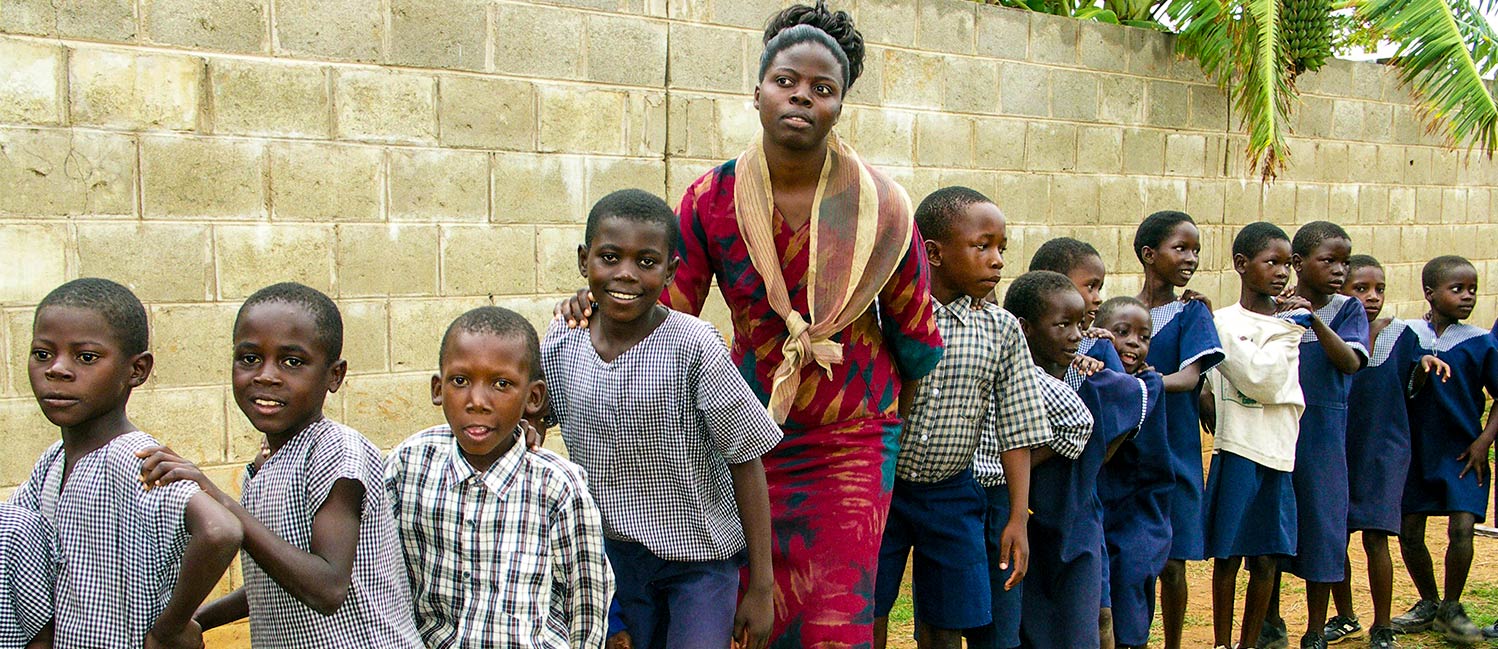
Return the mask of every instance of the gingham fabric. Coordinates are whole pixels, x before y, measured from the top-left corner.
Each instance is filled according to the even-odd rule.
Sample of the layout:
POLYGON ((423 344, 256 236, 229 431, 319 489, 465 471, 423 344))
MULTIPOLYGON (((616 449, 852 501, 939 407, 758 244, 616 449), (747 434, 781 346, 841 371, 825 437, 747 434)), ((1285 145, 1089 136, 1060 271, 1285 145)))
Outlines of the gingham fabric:
POLYGON ((1033 373, 1040 382, 1046 414, 1053 433, 1046 443, 1059 455, 1072 460, 1079 458, 1092 434, 1093 420, 1091 414, 1078 394, 1063 381, 1046 373, 1038 367, 1033 367, 1033 373))
POLYGON ((38 513, 9 503, 2 503, 0 507, 0 649, 23 649, 54 617, 52 596, 58 567, 52 528, 38 513))
POLYGON ((189 537, 184 520, 187 501, 201 490, 195 482, 179 482, 146 491, 140 481, 142 460, 133 455, 139 450, 160 444, 150 436, 138 431, 118 436, 104 446, 76 460, 64 483, 56 479, 64 469, 62 442, 55 443, 40 458, 29 480, 17 490, 9 502, 22 508, 40 513, 43 498, 55 503, 53 519, 49 521, 55 531, 59 566, 54 597, 54 648, 96 648, 139 647, 171 597, 189 537), (43 495, 49 483, 58 493, 43 495))
MULTIPOLYGON (((1333 323, 1334 319, 1344 307, 1348 300, 1357 300, 1353 297, 1341 294, 1334 294, 1326 305, 1314 311, 1316 317, 1329 326, 1333 323)), ((1346 343, 1360 356, 1365 359, 1369 358, 1369 353, 1363 343, 1356 341, 1351 341, 1346 343)), ((1314 328, 1308 327, 1302 336, 1301 343, 1316 342, 1318 338, 1314 328)), ((1359 303, 1357 308, 1361 309, 1363 305, 1359 303)))
POLYGON ((446 424, 418 432, 395 449, 385 463, 385 483, 396 520, 414 599, 417 628, 428 648, 510 647, 530 649, 565 649, 569 647, 601 647, 606 638, 608 609, 613 590, 613 574, 604 552, 601 517, 589 494, 582 469, 548 450, 528 451, 519 432, 514 447, 483 472, 476 471, 463 456, 450 429, 446 424))
POLYGON ((702 320, 674 311, 647 337, 607 364, 598 356, 587 329, 568 329, 562 321, 553 321, 542 344, 542 358, 553 417, 559 423, 571 459, 586 469, 592 494, 601 509, 606 533, 612 539, 641 543, 660 558, 673 561, 726 560, 746 548, 727 464, 753 461, 779 443, 781 432, 734 366, 719 332, 702 320))
POLYGON ((253 464, 247 466, 241 502, 247 512, 279 537, 303 551, 310 547, 313 517, 339 479, 359 481, 364 490, 358 541, 347 598, 332 616, 324 616, 299 601, 273 581, 246 551, 241 557, 249 614, 252 645, 258 649, 306 649, 414 648, 422 646, 415 629, 409 585, 402 569, 403 559, 383 479, 384 468, 380 452, 358 432, 325 418, 293 436, 257 469, 253 464))
POLYGON ((1407 323, 1398 319, 1393 319, 1385 327, 1374 342, 1374 346, 1367 367, 1381 366, 1392 354, 1402 334, 1408 327, 1407 323))
MULTIPOLYGON (((1068 366, 1063 380, 1074 390, 1079 390, 1087 377, 1083 375, 1076 369, 1075 365, 1068 366)), ((1085 356, 1100 339, 1084 337, 1079 342, 1076 356, 1085 356)))
POLYGON ((921 483, 940 482, 974 466, 979 445, 986 439, 983 457, 1002 473, 997 454, 1013 449, 1044 444, 1049 437, 1040 396, 1029 377, 1028 367, 1034 367, 1017 319, 997 306, 965 295, 934 310, 945 349, 942 360, 920 383, 909 418, 902 430, 895 474, 902 480, 921 483), (995 407, 1001 408, 1003 427, 996 424, 995 407))

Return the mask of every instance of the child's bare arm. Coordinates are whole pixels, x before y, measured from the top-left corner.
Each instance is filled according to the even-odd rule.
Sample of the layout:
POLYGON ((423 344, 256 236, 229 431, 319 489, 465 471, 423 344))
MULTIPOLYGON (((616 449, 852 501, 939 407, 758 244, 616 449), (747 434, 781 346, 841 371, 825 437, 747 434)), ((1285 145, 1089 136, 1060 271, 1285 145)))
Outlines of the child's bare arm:
POLYGON ((771 556, 771 518, 766 479, 762 461, 758 458, 747 462, 729 465, 736 501, 747 546, 748 558, 748 586, 735 616, 734 639, 742 638, 743 646, 751 649, 760 649, 767 644, 773 621, 773 589, 774 581, 771 556))
POLYGON ((1366 358, 1360 355, 1319 317, 1315 317, 1313 312, 1311 326, 1329 359, 1334 367, 1344 374, 1352 374, 1361 369, 1366 362, 1366 358))
POLYGON ((1164 391, 1170 393, 1187 392, 1193 390, 1200 382, 1202 374, 1202 361, 1199 360, 1176 372, 1163 376, 1164 391))
POLYGON ((1000 569, 1009 569, 1012 565, 1012 571, 1004 586, 1006 591, 1018 585, 1027 574, 1029 553, 1027 527, 1030 514, 1028 500, 1030 488, 1031 449, 1019 448, 1000 453, 1000 461, 1003 468, 1010 502, 1010 515, 1001 535, 1000 552, 1000 569))
POLYGON ((48 623, 42 630, 25 645, 25 649, 52 649, 53 645, 54 628, 52 623, 48 623))
POLYGON ((1407 397, 1412 397, 1423 389, 1431 375, 1435 375, 1443 382, 1449 380, 1451 373, 1450 365, 1433 355, 1424 355, 1414 367, 1407 390, 1407 397))
POLYGON ((188 500, 184 516, 190 538, 182 558, 178 579, 170 599, 150 631, 147 646, 154 644, 166 647, 191 647, 200 645, 202 630, 193 618, 197 608, 208 596, 237 554, 242 537, 242 526, 236 518, 205 493, 199 492, 188 500))
POLYGON ((913 408, 913 402, 920 388, 920 379, 908 380, 903 382, 897 405, 897 413, 903 420, 908 418, 913 408))
POLYGON ((246 593, 242 587, 224 596, 206 604, 199 608, 194 617, 203 630, 217 628, 248 617, 249 610, 246 593))
POLYGON ((1204 387, 1198 397, 1199 417, 1199 424, 1210 434, 1215 435, 1216 414, 1215 409, 1215 399, 1212 386, 1209 381, 1204 387))

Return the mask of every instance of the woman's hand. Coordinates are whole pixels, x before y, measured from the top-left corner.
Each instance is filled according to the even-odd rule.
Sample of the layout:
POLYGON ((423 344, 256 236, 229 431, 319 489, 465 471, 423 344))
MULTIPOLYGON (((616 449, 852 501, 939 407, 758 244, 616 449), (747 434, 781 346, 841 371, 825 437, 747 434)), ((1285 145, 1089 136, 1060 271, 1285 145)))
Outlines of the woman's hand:
POLYGON ((593 312, 594 301, 590 290, 585 288, 578 290, 574 296, 563 300, 554 308, 554 317, 565 320, 569 328, 589 328, 589 319, 593 312))

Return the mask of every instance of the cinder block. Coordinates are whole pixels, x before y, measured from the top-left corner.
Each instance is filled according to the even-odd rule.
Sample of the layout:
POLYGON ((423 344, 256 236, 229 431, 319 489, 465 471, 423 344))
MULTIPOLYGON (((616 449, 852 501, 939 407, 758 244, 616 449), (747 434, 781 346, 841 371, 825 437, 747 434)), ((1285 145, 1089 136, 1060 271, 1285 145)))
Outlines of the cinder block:
POLYGON ((1227 181, 1225 185, 1227 194, 1224 216, 1224 223, 1230 226, 1239 226, 1260 220, 1260 209, 1262 197, 1261 183, 1256 180, 1246 180, 1238 179, 1227 181))
POLYGON ((275 3, 276 21, 275 31, 277 52, 358 61, 374 61, 380 58, 386 25, 382 0, 271 0, 275 3))
POLYGON ((544 86, 539 89, 540 109, 539 150, 545 152, 558 151, 588 153, 626 153, 624 144, 626 96, 620 92, 591 88, 544 86))
POLYGON ((1363 133, 1364 108, 1362 102, 1338 99, 1333 102, 1331 129, 1329 135, 1335 139, 1354 140, 1359 139, 1363 133))
POLYGON ((1363 122, 1363 130, 1359 139, 1372 142, 1388 142, 1393 139, 1393 106, 1385 103, 1363 103, 1365 111, 1363 122))
POLYGON ((534 228, 523 226, 444 226, 442 232, 442 294, 449 296, 481 296, 529 294, 536 290, 536 234, 534 228))
MULTIPOLYGON (((713 2, 711 8, 711 22, 754 30, 762 32, 769 17, 782 9, 786 3, 781 0, 738 0, 734 2, 713 2)), ((851 12, 856 11, 854 7, 846 5, 838 8, 847 10, 851 12)), ((643 11, 631 13, 648 13, 643 11)))
POLYGON ((1400 236, 1401 247, 1400 256, 1406 260, 1422 260, 1435 256, 1428 244, 1428 229, 1420 227, 1404 228, 1400 236))
POLYGON ((1178 128, 1182 124, 1188 124, 1190 87, 1185 84, 1162 81, 1151 81, 1148 86, 1149 93, 1146 123, 1155 126, 1173 128, 1178 128))
POLYGON ((975 3, 965 0, 923 0, 918 3, 916 45, 919 49, 971 55, 975 50, 975 3))
POLYGON ((858 0, 856 22, 868 41, 907 47, 914 45, 917 25, 917 2, 913 0, 858 0))
POLYGON ((262 52, 267 50, 266 35, 267 8, 263 0, 141 0, 141 12, 147 39, 155 43, 233 52, 262 52))
POLYGON ((385 301, 340 301, 339 306, 344 323, 345 334, 343 356, 347 360, 350 373, 366 374, 387 371, 388 349, 390 325, 388 307, 385 301))
POLYGON ((144 213, 147 218, 224 218, 257 219, 265 216, 265 180, 263 144, 256 142, 222 139, 151 136, 142 139, 144 213))
POLYGON ((1182 179, 1156 178, 1145 178, 1143 185, 1145 192, 1145 212, 1150 213, 1162 210, 1180 210, 1186 205, 1187 195, 1186 181, 1182 179))
MULTIPOLYGON (((221 386, 229 383, 233 353, 233 324, 239 305, 228 303, 219 304, 157 305, 149 307, 155 364, 151 385, 156 387, 221 386)), ((264 281, 263 286, 274 282, 264 281)))
POLYGON ((671 204, 681 197, 664 194, 666 173, 664 162, 658 159, 644 159, 607 157, 587 159, 587 203, 589 207, 594 203, 613 191, 625 189, 641 189, 661 197, 671 204))
MULTIPOLYGON (((885 59, 884 48, 870 45, 866 46, 864 64, 862 74, 851 87, 843 102, 845 106, 852 104, 881 105, 883 101, 882 93, 884 86, 884 67, 885 59)), ((756 67, 753 71, 757 73, 757 59, 750 58, 750 63, 756 67)), ((751 41, 752 46, 759 41, 751 41)))
MULTIPOLYGON (((392 447, 415 433, 443 422, 442 410, 431 402, 431 374, 427 372, 392 375, 365 375, 349 377, 341 391, 346 401, 345 423, 359 431, 380 448, 392 447)), ((428 370, 436 370, 436 340, 442 335, 440 330, 433 335, 432 350, 428 370)))
POLYGON ((1194 180, 1187 180, 1186 210, 1199 223, 1221 223, 1225 222, 1226 202, 1226 182, 1221 180, 1194 180))
MULTIPOLYGON (((258 453, 265 438, 264 434, 254 428, 237 405, 231 386, 225 386, 223 389, 227 424, 227 449, 230 461, 241 464, 236 470, 243 470, 243 465, 253 460, 254 456, 258 453)), ((330 395, 324 409, 324 415, 338 419, 342 418, 338 406, 338 395, 330 395)), ((231 485, 220 484, 221 488, 227 489, 231 486, 237 491, 242 483, 242 475, 240 480, 236 481, 231 485)), ((348 331, 346 322, 345 334, 347 339, 348 331)), ((345 340, 345 349, 349 340, 345 340)))
POLYGON ((1079 50, 1082 65, 1094 70, 1121 72, 1126 71, 1128 66, 1128 30, 1116 26, 1088 21, 1084 21, 1079 24, 1080 33, 1079 50))
POLYGON ((7 433, 7 446, 10 450, 0 456, 0 482, 9 485, 21 484, 28 479, 40 455, 61 438, 59 429, 46 420, 35 400, 31 397, 28 389, 27 397, 0 400, 0 424, 7 433))
MULTIPOLYGON (((1004 212, 1009 223, 1023 223, 1028 224, 1045 223, 1049 215, 1051 182, 1049 178, 1042 174, 1023 173, 1025 174, 998 174, 996 181, 996 189, 993 198, 1004 212)), ((1027 260, 1028 256, 1024 254, 1021 258, 1027 260)))
MULTIPOLYGON (((1147 77, 1159 78, 1168 77, 1175 57, 1173 38, 1157 30, 1131 28, 1126 30, 1130 52, 1129 61, 1129 71, 1134 74, 1147 77)), ((1193 62, 1186 65, 1195 65, 1193 62)))
POLYGON ((67 279, 69 240, 67 229, 64 225, 32 225, 8 224, 0 230, 0 277, 0 304, 28 304, 37 302, 55 287, 67 279))
POLYGON ((157 54, 139 54, 130 51, 88 47, 73 50, 70 60, 71 117, 75 123, 137 130, 152 129, 193 130, 197 127, 204 63, 197 57, 157 54))
POLYGON ((587 17, 586 25, 588 49, 587 78, 599 82, 638 86, 659 87, 665 84, 667 55, 667 23, 642 18, 593 14, 587 17))
POLYGON ((436 80, 429 76, 384 70, 376 71, 351 70, 338 72, 336 76, 337 131, 340 138, 387 142, 433 143, 436 139, 436 80))
POLYGON ((658 156, 666 147, 666 134, 667 122, 666 96, 665 92, 633 90, 627 93, 625 114, 626 118, 625 150, 628 155, 649 155, 658 156))
POLYGON ((339 297, 352 297, 396 295, 430 295, 436 290, 438 273, 438 228, 432 225, 362 224, 342 224, 337 227, 337 253, 335 270, 339 297))
POLYGON ((320 66, 214 58, 209 62, 209 75, 213 99, 212 125, 215 132, 224 134, 305 137, 326 137, 331 133, 327 69, 320 66))
POLYGON ((1327 182, 1340 183, 1359 178, 1365 169, 1360 167, 1358 173, 1353 173, 1349 163, 1351 156, 1348 144, 1340 142, 1321 142, 1317 144, 1316 161, 1320 171, 1320 179, 1327 182))
POLYGON ((440 138, 443 145, 492 149, 531 150, 535 145, 536 123, 535 88, 530 82, 483 77, 461 76, 444 76, 439 78, 440 109, 439 114, 440 138))
POLYGON ((1386 223, 1408 224, 1417 223, 1416 192, 1413 187, 1393 186, 1388 188, 1388 206, 1386 223))
MULTIPOLYGON (((498 223, 584 223, 587 208, 581 198, 586 195, 587 169, 581 158, 552 155, 498 153, 494 156, 492 172, 492 221, 498 223)), ((693 168, 698 167, 701 163, 692 163, 693 168)), ((679 196, 673 188, 672 196, 679 196)))
POLYGON ((1165 158, 1165 173, 1169 175, 1180 175, 1198 177, 1205 174, 1205 157, 1206 141, 1204 136, 1180 133, 1170 133, 1166 135, 1165 158))
MULTIPOLYGON (((1491 210, 1492 206, 1490 189, 1483 187, 1474 187, 1468 189, 1468 202, 1466 222, 1488 224, 1492 218, 1491 210)), ((1487 242, 1493 239, 1482 239, 1487 242)))
POLYGON ((1040 12, 1033 12, 1029 14, 1030 24, 1030 43, 1028 60, 1035 62, 1068 65, 1076 65, 1078 58, 1078 21, 1064 16, 1057 16, 1040 12))
POLYGON ((1327 219, 1329 200, 1329 190, 1327 185, 1308 183, 1298 183, 1296 190, 1296 202, 1294 223, 1302 224, 1314 221, 1327 219))
POLYGON ((1098 116, 1099 86, 1094 74, 1090 72, 1063 70, 1056 70, 1051 73, 1052 90, 1051 105, 1051 113, 1053 117, 1088 122, 1096 121, 1098 116))
POLYGON ((943 92, 942 83, 943 59, 939 56, 901 50, 884 50, 884 105, 890 106, 940 109, 943 92))
POLYGON ((1443 209, 1442 202, 1443 197, 1441 188, 1421 186, 1415 188, 1415 222, 1421 224, 1436 224, 1441 222, 1443 209))
POLYGON ((982 169, 1019 170, 1024 168, 1026 127, 1024 122, 1019 120, 995 118, 976 118, 975 123, 975 166, 982 169))
POLYGON ((976 8, 975 32, 977 53, 984 56, 1016 60, 1028 60, 1030 34, 1029 29, 1028 11, 1006 7, 1000 5, 980 3, 976 8))
POLYGON ((1230 124, 1228 100, 1215 86, 1190 86, 1190 128, 1212 131, 1221 131, 1227 129, 1231 129, 1236 125, 1230 124))
MULTIPOLYGON (((993 59, 960 57, 945 57, 945 97, 942 107, 948 111, 991 114, 999 111, 999 98, 998 65, 993 59)), ((973 4, 964 0, 959 0, 966 4, 973 4)))
POLYGON ((1301 137, 1320 138, 1328 137, 1331 132, 1333 120, 1333 102, 1329 99, 1319 97, 1303 95, 1299 104, 1291 115, 1292 132, 1301 137))
POLYGON ((1400 105, 1391 108, 1391 142, 1399 144, 1417 144, 1421 142, 1423 137, 1424 125, 1413 107, 1400 105))
POLYGON ((34 314, 34 307, 19 307, 0 312, 0 335, 5 341, 5 357, 7 361, 3 369, 4 378, 7 386, 6 395, 32 397, 28 373, 28 362, 31 345, 34 314))
MULTIPOLYGON (((967 187, 978 191, 986 196, 992 196, 996 185, 996 174, 988 171, 965 169, 943 169, 940 174, 940 183, 942 187, 957 186, 967 187)), ((917 206, 924 197, 912 195, 911 199, 917 206)))
POLYGON ((1165 132, 1146 129, 1130 128, 1123 131, 1123 161, 1125 173, 1153 175, 1163 173, 1166 144, 1165 132))
POLYGON ((915 113, 892 109, 867 109, 855 107, 845 107, 841 119, 844 132, 853 134, 851 139, 860 155, 868 161, 877 164, 897 164, 908 163, 914 156, 915 113))
MULTIPOLYGON (((226 461, 226 414, 223 388, 218 385, 198 388, 180 389, 153 389, 137 390, 131 395, 130 406, 131 418, 140 428, 190 461, 201 464, 217 464, 226 461)), ((231 346, 228 332, 216 332, 225 342, 223 353, 213 356, 223 367, 227 379, 231 346)))
POLYGON ((137 34, 136 29, 135 2, 131 0, 7 0, 0 8, 0 31, 47 36, 76 37, 88 39, 121 42, 134 40, 137 34))
POLYGON ((134 215, 135 209, 136 146, 132 138, 120 135, 72 131, 68 132, 0 129, 0 188, 0 213, 31 217, 43 216, 100 215, 134 215))
POLYGON ((455 0, 437 3, 426 0, 391 0, 391 48, 390 59, 393 63, 422 67, 476 70, 483 70, 486 66, 487 13, 490 3, 479 0, 455 0))
POLYGON ((248 226, 218 226, 215 231, 215 247, 219 298, 225 300, 240 299, 265 286, 281 281, 295 281, 331 294, 334 237, 332 226, 304 224, 284 225, 261 224, 248 226))
POLYGON ((1005 62, 1000 66, 1000 93, 1002 110, 1004 114, 1042 117, 1049 116, 1051 82, 1049 69, 1039 66, 1005 62))
POLYGON ((1026 126, 1026 169, 1040 171, 1071 171, 1077 167, 1077 128, 1070 124, 1047 122, 1029 122, 1026 126))
POLYGON ((1144 122, 1145 99, 1145 82, 1141 78, 1117 75, 1098 75, 1099 93, 1097 110, 1099 121, 1129 125, 1136 125, 1144 122))
POLYGON ((493 39, 495 72, 546 78, 572 79, 581 77, 583 55, 584 13, 558 8, 517 4, 501 3, 495 6, 493 39))
POLYGON ((77 224, 79 276, 109 278, 126 285, 142 300, 148 302, 199 302, 212 298, 213 275, 209 226, 201 224, 174 223, 84 223, 77 224))
POLYGON ((376 147, 325 143, 270 142, 270 204, 272 220, 312 221, 376 221, 381 219, 382 186, 384 177, 382 152, 376 147))
POLYGON ((1077 171, 1115 174, 1121 171, 1123 159, 1123 131, 1117 128, 1090 126, 1078 127, 1078 154, 1077 171))
POLYGON ((1142 178, 1127 176, 1101 176, 1099 180, 1099 197, 1101 220, 1108 223, 1138 223, 1145 217, 1145 195, 1142 178))
MULTIPOLYGON (((421 371, 430 372, 437 370, 440 340, 447 327, 456 317, 473 308, 493 304, 488 297, 465 296, 440 299, 420 299, 392 300, 390 306, 391 322, 399 324, 391 330, 392 371, 397 372, 421 371)), ((350 397, 350 405, 357 405, 361 400, 350 397)))
POLYGON ((1441 219, 1442 224, 1458 224, 1466 222, 1467 202, 1467 193, 1465 189, 1459 188, 1445 188, 1443 192, 1441 219))
MULTIPOLYGON (((736 156, 743 151, 751 140, 760 136, 761 131, 758 115, 750 99, 728 98, 716 100, 715 123, 711 132, 717 135, 713 158, 726 158, 736 156)), ((635 151, 637 155, 645 152, 635 151)))
POLYGON ((63 51, 60 46, 29 42, 11 38, 0 38, 0 59, 7 63, 0 67, 0 123, 60 124, 63 119, 63 102, 60 89, 62 85, 63 51))
POLYGON ((1358 186, 1339 183, 1329 185, 1330 189, 1326 219, 1339 224, 1348 224, 1358 222, 1358 186))
POLYGON ((1053 196, 1051 216, 1051 223, 1078 224, 1095 224, 1099 222, 1099 189, 1098 178, 1094 176, 1061 174, 1052 176, 1051 196, 1053 196))
POLYGON ((956 167, 971 167, 973 163, 973 124, 970 118, 944 113, 919 113, 916 118, 917 135, 916 142, 916 159, 919 164, 925 166, 956 167))
POLYGON ((488 153, 439 149, 401 149, 390 152, 390 220, 435 221, 461 221, 478 222, 486 219, 488 210, 488 153))
POLYGON ((583 240, 583 229, 579 227, 543 227, 536 230, 536 266, 537 280, 535 290, 545 293, 569 294, 587 285, 578 267, 577 251, 583 240))

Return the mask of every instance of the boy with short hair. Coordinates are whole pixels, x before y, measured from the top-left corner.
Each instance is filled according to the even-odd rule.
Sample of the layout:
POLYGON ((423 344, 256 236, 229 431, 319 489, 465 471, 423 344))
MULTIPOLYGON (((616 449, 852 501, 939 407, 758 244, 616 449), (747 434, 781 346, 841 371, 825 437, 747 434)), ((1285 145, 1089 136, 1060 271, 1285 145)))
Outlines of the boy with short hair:
POLYGON ((336 305, 323 292, 295 283, 280 283, 255 291, 238 311, 233 330, 232 388, 236 403, 255 428, 265 434, 266 452, 246 469, 241 500, 237 501, 217 487, 196 467, 164 448, 151 449, 142 471, 147 485, 192 480, 237 517, 244 527, 243 587, 202 607, 195 618, 207 629, 249 617, 252 643, 256 648, 402 649, 422 646, 414 625, 409 585, 401 571, 391 569, 403 560, 383 481, 383 461, 379 450, 358 432, 323 416, 326 395, 340 388, 348 365, 341 358, 344 325, 336 305))
POLYGON ((0 649, 50 648, 54 610, 52 599, 58 567, 53 530, 39 514, 10 503, 0 503, 0 649))
POLYGON ((446 423, 417 433, 393 450, 385 464, 385 483, 404 550, 406 571, 412 585, 417 628, 427 646, 454 647, 500 646, 553 649, 603 646, 614 579, 603 549, 602 523, 580 467, 545 449, 527 452, 521 418, 541 411, 545 397, 536 330, 522 316, 501 307, 488 306, 470 310, 452 322, 442 338, 438 373, 432 377, 432 403, 441 407, 446 423))
POLYGON ((61 439, 42 455, 30 477, 9 502, 39 515, 56 531, 56 550, 60 565, 56 585, 53 647, 196 647, 202 644, 201 630, 192 615, 231 562, 241 539, 241 527, 229 513, 191 483, 153 489, 141 483, 143 466, 137 452, 160 444, 129 421, 125 408, 132 391, 146 381, 153 366, 145 308, 127 288, 107 279, 85 278, 68 282, 49 293, 36 308, 28 366, 31 388, 46 418, 61 429, 61 439))
MULTIPOLYGON (((924 199, 914 214, 930 266, 937 324, 946 347, 941 361, 921 382, 901 434, 890 513, 882 541, 876 588, 876 647, 887 640, 887 616, 896 600, 910 551, 915 550, 914 577, 918 647, 960 647, 961 630, 989 625, 1001 607, 993 603, 994 591, 1006 596, 999 583, 992 583, 988 561, 1014 566, 1013 587, 1027 570, 1025 555, 1029 481, 1030 447, 1044 443, 1049 437, 1038 387, 1030 369, 1032 365, 1017 319, 985 299, 999 282, 1007 240, 1004 218, 997 206, 979 192, 956 186, 940 189, 924 199), (1008 495, 1019 514, 988 522, 997 531, 994 556, 989 557, 984 534, 987 500, 973 474, 974 453, 988 436, 1008 479, 1008 495), (1006 420, 1029 419, 1032 425, 995 427, 993 418, 974 415, 997 410, 1006 420)), ((1017 607, 1007 613, 1017 618, 1017 607)))
POLYGON ((636 647, 723 647, 731 638, 757 648, 766 644, 773 620, 769 497, 760 456, 780 442, 781 432, 734 366, 721 336, 710 324, 657 304, 675 269, 679 219, 661 199, 641 190, 621 190, 604 197, 590 210, 577 264, 598 303, 591 329, 569 329, 560 319, 553 322, 541 346, 552 419, 559 424, 571 457, 588 471, 589 486, 602 513, 606 551, 615 572, 617 595, 625 625, 636 647), (748 569, 742 602, 734 609, 746 552, 748 569))
POLYGON ((1067 276, 1084 298, 1083 337, 1078 346, 1074 363, 1064 379, 1074 390, 1079 388, 1085 378, 1104 368, 1119 372, 1125 371, 1112 345, 1096 343, 1111 336, 1107 329, 1095 328, 1095 321, 1103 301, 1101 292, 1106 279, 1106 267, 1100 254, 1091 244, 1071 237, 1058 237, 1045 242, 1034 252, 1029 265, 1028 271, 1047 270, 1067 276))

